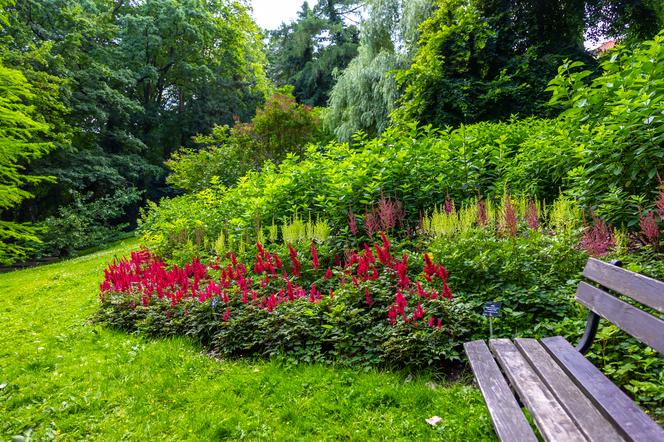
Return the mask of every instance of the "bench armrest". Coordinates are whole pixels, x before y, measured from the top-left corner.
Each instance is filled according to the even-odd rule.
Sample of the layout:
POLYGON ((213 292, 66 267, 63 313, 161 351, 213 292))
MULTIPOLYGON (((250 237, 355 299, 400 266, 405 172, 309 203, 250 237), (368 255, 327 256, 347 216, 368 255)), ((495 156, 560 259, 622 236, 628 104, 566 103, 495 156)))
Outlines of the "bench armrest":
MULTIPOLYGON (((576 350, 585 355, 591 347, 595 339, 599 323, 601 317, 593 311, 589 311, 586 324, 586 328, 580 342, 576 345, 576 350)), ((618 260, 614 260, 610 263, 618 267, 622 267, 622 261, 618 260)))

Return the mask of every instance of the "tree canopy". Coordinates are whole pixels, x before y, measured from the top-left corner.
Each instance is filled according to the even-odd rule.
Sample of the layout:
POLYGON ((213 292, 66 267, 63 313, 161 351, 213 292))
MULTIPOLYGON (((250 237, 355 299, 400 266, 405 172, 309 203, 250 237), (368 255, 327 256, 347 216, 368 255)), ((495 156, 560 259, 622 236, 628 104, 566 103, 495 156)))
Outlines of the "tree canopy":
POLYGON ((231 0, 156 0, 136 2, 91 0, 25 0, 6 7, 8 23, 1 36, 7 59, 41 90, 34 104, 39 114, 53 127, 55 150, 30 166, 29 173, 54 175, 58 184, 34 186, 36 199, 15 209, 10 217, 37 222, 49 216, 60 216, 63 207, 103 198, 110 204, 122 207, 120 218, 105 220, 110 223, 135 220, 141 200, 159 197, 168 191, 164 184, 165 171, 163 162, 176 147, 192 144, 191 136, 210 131, 215 124, 232 124, 235 117, 247 121, 263 100, 269 86, 264 73, 265 57, 260 33, 244 2, 231 0), (41 92, 52 77, 62 80, 57 89, 59 99, 41 92))
POLYGON ((312 9, 306 0, 298 14, 297 20, 288 24, 283 24, 276 30, 269 32, 269 40, 267 51, 269 62, 269 76, 277 86, 293 85, 295 98, 301 103, 316 106, 323 106, 327 104, 329 92, 333 85, 335 71, 344 69, 357 54, 358 38, 357 26, 345 18, 359 8, 359 2, 348 0, 321 0, 312 9))

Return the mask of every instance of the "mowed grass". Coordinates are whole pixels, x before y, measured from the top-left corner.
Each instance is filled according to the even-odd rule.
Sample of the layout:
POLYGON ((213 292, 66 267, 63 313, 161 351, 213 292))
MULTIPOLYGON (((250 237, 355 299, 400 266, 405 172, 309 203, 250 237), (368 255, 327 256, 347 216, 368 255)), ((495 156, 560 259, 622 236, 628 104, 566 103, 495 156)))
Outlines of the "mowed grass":
POLYGON ((105 264, 115 256, 122 256, 138 244, 130 240, 103 251, 61 263, 0 275, 0 440, 317 440, 420 440, 473 441, 494 439, 487 411, 477 390, 466 385, 456 384, 434 387, 426 377, 411 379, 399 373, 366 372, 315 365, 285 367, 275 362, 221 361, 208 357, 200 346, 185 339, 152 340, 90 324, 97 305, 98 284, 105 264), (430 427, 424 420, 435 415, 443 418, 437 427, 430 427))

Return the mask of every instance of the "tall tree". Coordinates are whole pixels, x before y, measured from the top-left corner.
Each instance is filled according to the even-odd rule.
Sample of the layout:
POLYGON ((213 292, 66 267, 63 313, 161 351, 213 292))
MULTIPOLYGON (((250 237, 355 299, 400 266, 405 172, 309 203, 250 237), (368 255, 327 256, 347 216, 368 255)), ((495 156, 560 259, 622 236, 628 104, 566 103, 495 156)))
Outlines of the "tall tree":
POLYGON ((389 114, 395 107, 399 94, 393 71, 408 68, 416 50, 419 37, 418 26, 432 11, 433 3, 429 0, 370 0, 368 4, 366 17, 361 26, 361 34, 358 55, 339 76, 330 94, 329 107, 325 115, 326 124, 333 130, 339 139, 347 140, 360 129, 372 137, 380 133, 390 124, 389 114))
POLYGON ((289 24, 283 24, 277 30, 269 32, 268 55, 269 63, 268 74, 277 86, 293 85, 295 96, 300 103, 317 106, 322 106, 327 103, 329 92, 334 83, 334 72, 345 68, 352 59, 356 56, 359 36, 357 27, 353 24, 347 24, 349 15, 358 9, 357 3, 346 0, 326 0, 318 2, 313 10, 305 0, 296 20, 289 24))
POLYGON ((609 38, 626 38, 630 40, 643 40, 652 39, 664 26, 664 3, 660 0, 586 0, 586 23, 588 37, 598 40, 609 38))
POLYGON ((268 88, 263 68, 265 61, 260 34, 243 0, 148 0, 139 2, 95 0, 22 0, 9 8, 9 23, 1 38, 12 61, 25 75, 48 74, 63 78, 62 103, 67 112, 61 112, 60 120, 72 135, 55 141, 60 148, 30 166, 35 174, 46 171, 57 177, 57 183, 34 188, 39 199, 16 210, 14 217, 37 221, 49 216, 71 217, 76 207, 81 207, 80 214, 89 213, 83 206, 100 207, 95 201, 103 199, 105 205, 124 207, 118 212, 105 212, 111 224, 135 219, 142 198, 156 198, 165 192, 163 161, 175 147, 192 143, 189 138, 196 133, 208 133, 214 124, 231 124, 235 116, 248 121, 268 88), (39 50, 43 57, 40 63, 30 62, 29 52, 39 50), (66 214, 61 209, 69 204, 66 214))
MULTIPOLYGON (((35 87, 21 71, 4 66, 6 54, 4 50, 0 54, 0 215, 0 264, 9 264, 18 259, 25 258, 31 248, 26 244, 39 242, 34 226, 13 221, 7 218, 7 210, 19 205, 24 200, 33 196, 24 186, 35 185, 52 179, 52 177, 31 175, 26 172, 25 167, 27 163, 42 156, 52 149, 53 145, 48 139, 51 126, 38 111, 37 102, 57 98, 57 83, 42 82, 35 87), (39 99, 38 92, 44 92, 39 99)), ((0 10, 0 30, 8 24, 7 14, 0 10)), ((9 6, 10 2, 0 0, 0 6, 9 6)), ((40 79, 54 81, 58 79, 49 77, 40 79)))
POLYGON ((545 91, 548 80, 554 77, 558 65, 567 57, 592 61, 583 48, 584 16, 584 3, 576 0, 559 0, 551 3, 528 0, 439 0, 437 9, 431 17, 421 25, 422 35, 418 52, 411 67, 399 73, 397 77, 404 92, 402 105, 397 113, 398 118, 442 126, 482 120, 498 120, 508 118, 513 114, 526 115, 546 115, 548 95, 545 91))

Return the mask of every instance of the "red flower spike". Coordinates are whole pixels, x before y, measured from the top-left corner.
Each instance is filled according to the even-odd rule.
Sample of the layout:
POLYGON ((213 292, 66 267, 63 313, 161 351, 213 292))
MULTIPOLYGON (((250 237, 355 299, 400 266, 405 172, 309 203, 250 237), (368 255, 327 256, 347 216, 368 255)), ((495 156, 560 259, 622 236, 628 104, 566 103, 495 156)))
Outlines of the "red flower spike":
POLYGON ((293 275, 298 276, 300 276, 300 272, 301 268, 300 263, 297 257, 299 253, 295 250, 291 244, 288 244, 290 260, 291 260, 292 267, 292 271, 293 275))
POLYGON ((314 268, 314 269, 318 269, 320 266, 317 251, 315 247, 314 240, 313 242, 312 240, 310 249, 312 256, 312 264, 314 268))

